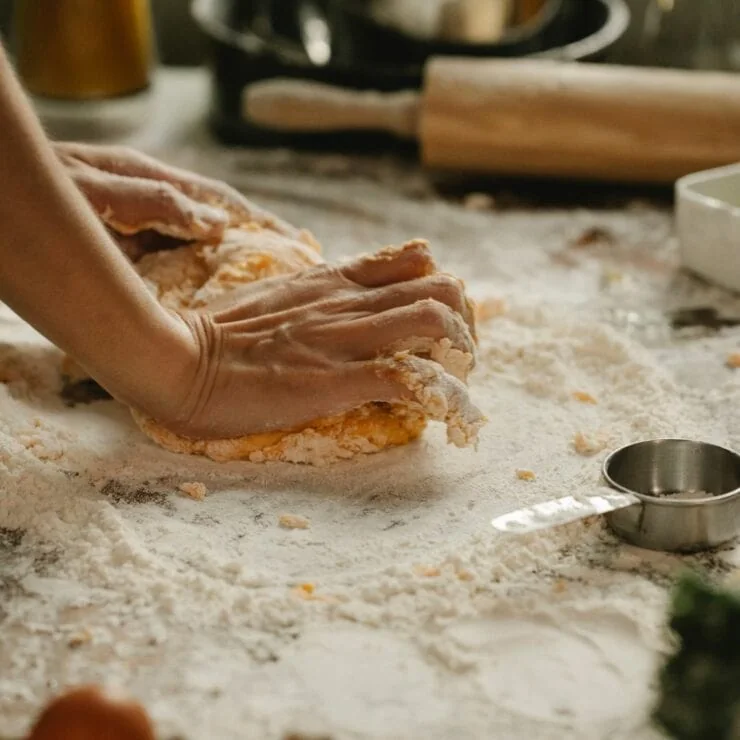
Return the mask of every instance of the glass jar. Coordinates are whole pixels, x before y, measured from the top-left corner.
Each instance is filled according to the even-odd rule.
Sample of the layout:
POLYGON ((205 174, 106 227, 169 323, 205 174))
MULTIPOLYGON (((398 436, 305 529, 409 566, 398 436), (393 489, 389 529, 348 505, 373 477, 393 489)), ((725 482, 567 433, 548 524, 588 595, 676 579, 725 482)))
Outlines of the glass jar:
POLYGON ((27 90, 34 96, 66 100, 97 100, 135 94, 149 87, 153 60, 153 36, 149 0, 16 0, 13 27, 13 45, 17 72, 27 90))

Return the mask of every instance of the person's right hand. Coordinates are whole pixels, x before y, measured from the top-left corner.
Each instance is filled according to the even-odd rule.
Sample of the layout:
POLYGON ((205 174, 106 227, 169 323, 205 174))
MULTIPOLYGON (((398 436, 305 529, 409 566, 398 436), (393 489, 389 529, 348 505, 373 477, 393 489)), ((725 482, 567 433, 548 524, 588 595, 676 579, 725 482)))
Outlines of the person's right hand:
POLYGON ((467 400, 466 387, 429 356, 433 343, 447 345, 452 361, 448 369, 464 377, 475 353, 473 315, 461 281, 438 272, 424 242, 412 242, 402 248, 384 251, 340 266, 323 265, 295 275, 259 281, 223 297, 221 306, 212 305, 205 311, 181 313, 183 328, 189 337, 185 374, 178 386, 158 389, 156 409, 139 409, 175 433, 192 438, 223 438, 293 428, 316 419, 340 414, 370 402, 420 401, 421 386, 413 391, 404 373, 410 370, 422 385, 437 387, 463 407, 467 400), (415 356, 401 360, 395 355, 406 350, 415 356))

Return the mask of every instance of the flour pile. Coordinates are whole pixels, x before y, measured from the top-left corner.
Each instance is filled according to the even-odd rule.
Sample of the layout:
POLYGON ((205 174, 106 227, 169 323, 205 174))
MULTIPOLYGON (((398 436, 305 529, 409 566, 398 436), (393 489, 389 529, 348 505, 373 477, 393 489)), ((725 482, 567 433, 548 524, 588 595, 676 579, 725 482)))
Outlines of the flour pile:
POLYGON ((488 417, 477 453, 448 446, 439 427, 412 446, 318 470, 279 464, 218 463, 164 452, 139 433, 126 410, 109 401, 67 406, 60 397, 59 354, 6 310, 0 317, 0 726, 7 737, 21 737, 42 701, 71 683, 98 681, 126 686, 148 706, 163 738, 389 738, 658 738, 648 720, 654 667, 666 645, 664 613, 670 579, 689 563, 727 572, 740 564, 735 549, 691 558, 644 552, 619 543, 597 520, 523 538, 504 538, 489 527, 493 515, 559 495, 592 493, 599 484, 599 463, 608 447, 647 437, 678 434, 740 447, 740 377, 723 363, 740 338, 734 331, 706 338, 661 339, 646 345, 634 317, 693 302, 740 309, 725 295, 676 276, 669 214, 640 205, 617 211, 474 211, 434 198, 418 175, 382 162, 358 175, 356 163, 262 154, 225 155, 193 148, 169 154, 176 163, 228 178, 284 217, 311 229, 328 248, 328 259, 424 233, 442 267, 464 278, 489 315, 480 328, 480 363, 471 380, 473 399, 488 417), (618 308, 631 311, 632 323, 615 325, 618 308), (584 232, 598 227, 609 238, 580 240, 584 232))

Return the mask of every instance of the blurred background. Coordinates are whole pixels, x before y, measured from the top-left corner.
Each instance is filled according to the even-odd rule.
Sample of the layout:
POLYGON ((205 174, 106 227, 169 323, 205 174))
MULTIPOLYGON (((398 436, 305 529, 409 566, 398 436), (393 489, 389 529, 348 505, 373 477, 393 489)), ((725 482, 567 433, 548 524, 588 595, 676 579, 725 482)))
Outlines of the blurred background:
MULTIPOLYGON (((205 41, 190 13, 190 0, 150 0, 153 15, 161 63, 172 65, 197 65, 203 63, 205 52, 205 41)), ((6 39, 10 37, 14 4, 24 0, 0 0, 0 31, 6 39)), ((107 0, 98 0, 103 3, 107 0)))
MULTIPOLYGON (((387 142, 388 136, 327 136, 320 129, 291 136, 245 112, 245 92, 267 80, 283 78, 322 82, 338 88, 392 92, 422 89, 427 61, 437 56, 512 57, 536 56, 555 59, 704 70, 740 70, 740 0, 0 0, 0 31, 13 54, 22 80, 48 122, 53 117, 91 120, 102 115, 104 101, 120 101, 146 93, 158 69, 203 68, 209 84, 209 124, 218 139, 227 144, 341 147, 345 139, 355 150, 376 141, 387 142)), ((289 119, 296 107, 287 107, 289 119)))
MULTIPOLYGON (((655 64, 671 66, 740 69, 740 0, 625 0, 631 12, 630 24, 623 37, 608 54, 608 60, 626 63, 655 64)), ((151 0, 160 62, 169 65, 198 65, 204 62, 206 54, 206 41, 192 17, 190 0, 151 0)), ((24 0, 0 0, 0 32, 7 36, 10 30, 13 4, 24 0)))

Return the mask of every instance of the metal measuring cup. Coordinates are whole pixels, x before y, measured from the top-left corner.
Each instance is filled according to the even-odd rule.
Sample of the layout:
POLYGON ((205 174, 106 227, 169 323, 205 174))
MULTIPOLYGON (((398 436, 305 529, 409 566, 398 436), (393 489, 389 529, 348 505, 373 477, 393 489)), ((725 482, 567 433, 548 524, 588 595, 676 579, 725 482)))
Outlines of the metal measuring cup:
POLYGON ((628 445, 613 452, 604 461, 602 472, 604 480, 613 490, 605 489, 603 493, 587 496, 569 496, 505 514, 494 519, 492 524, 497 530, 513 533, 533 532, 596 515, 606 515, 609 526, 620 536, 631 543, 648 549, 681 552, 687 552, 713 548, 731 540, 740 532, 740 454, 713 444, 683 439, 654 439, 628 445))

